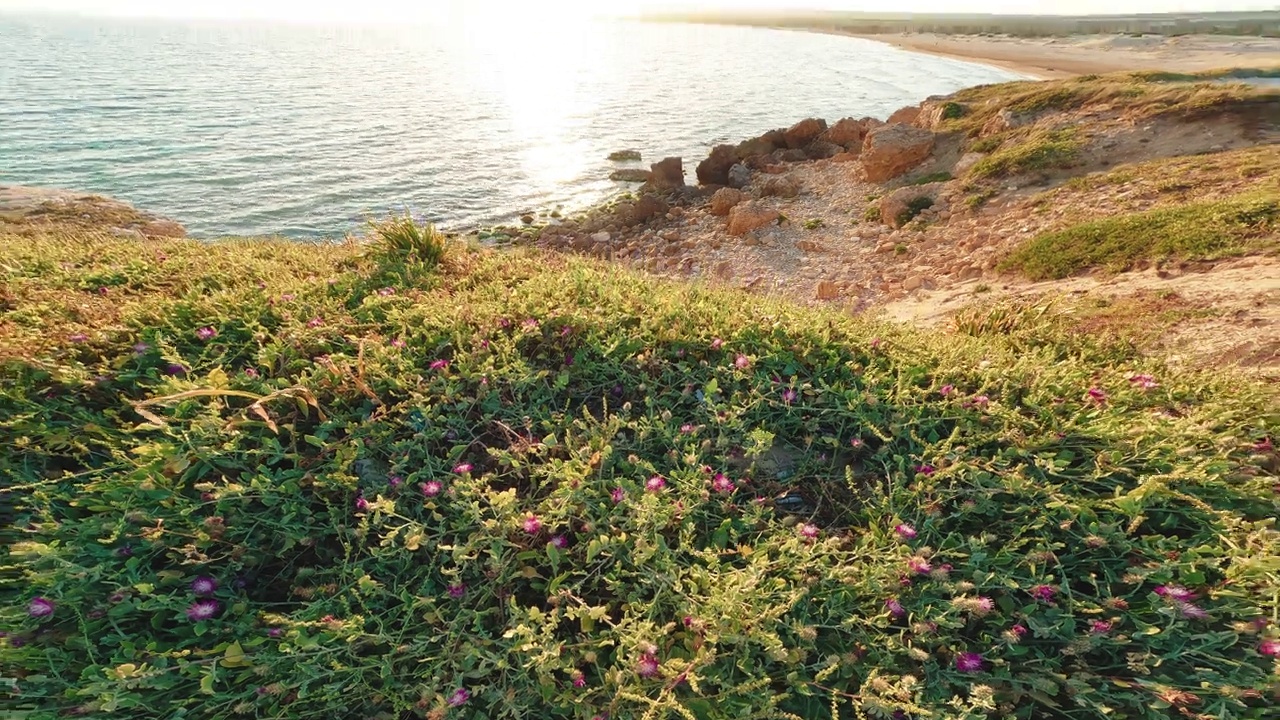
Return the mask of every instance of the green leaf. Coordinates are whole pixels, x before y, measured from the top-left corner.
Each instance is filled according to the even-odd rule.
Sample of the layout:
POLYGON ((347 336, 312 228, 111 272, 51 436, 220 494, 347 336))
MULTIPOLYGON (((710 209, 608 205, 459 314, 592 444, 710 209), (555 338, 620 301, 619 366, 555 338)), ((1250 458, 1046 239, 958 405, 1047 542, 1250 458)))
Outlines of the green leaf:
POLYGON ((224 652, 224 655, 220 662, 221 666, 232 668, 248 666, 252 664, 247 660, 244 650, 238 641, 228 646, 224 652))

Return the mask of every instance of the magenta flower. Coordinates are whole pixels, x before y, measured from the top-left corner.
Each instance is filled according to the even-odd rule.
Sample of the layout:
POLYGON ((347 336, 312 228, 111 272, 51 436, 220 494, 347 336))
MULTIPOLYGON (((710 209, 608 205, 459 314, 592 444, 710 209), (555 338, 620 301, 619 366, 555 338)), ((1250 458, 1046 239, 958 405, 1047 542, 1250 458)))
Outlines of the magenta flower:
POLYGON ((473 466, 469 463, 461 463, 453 468, 453 472, 456 474, 465 474, 469 473, 473 470, 473 466))
POLYGON ((611 498, 614 503, 620 503, 626 498, 626 493, 624 489, 620 487, 615 487, 610 494, 611 498))
POLYGON ((271 638, 275 639, 283 636, 283 628, 274 627, 267 630, 267 635, 271 638))
POLYGON ((355 501, 355 507, 357 512, 363 512, 367 511, 369 507, 369 503, 362 495, 358 495, 355 501))
POLYGON ((397 338, 392 341, 391 344, 392 347, 398 349, 402 349, 406 347, 406 343, 403 339, 397 338))
POLYGON ((306 327, 315 329, 324 325, 323 319, 319 317, 316 317, 307 322, 306 327))
POLYGON ((455 583, 457 584, 452 584, 447 587, 447 592, 450 598, 456 599, 460 599, 464 597, 467 589, 465 584, 461 583, 455 583))
POLYGON ((1184 602, 1192 600, 1195 596, 1193 592, 1184 587, 1176 585, 1162 585, 1155 588, 1154 592, 1161 597, 1177 602, 1184 602))
POLYGON ((944 398, 950 396, 954 391, 954 385, 948 384, 942 387, 939 392, 944 398))
POLYGON ((647 491, 656 492, 663 490, 666 485, 665 479, 658 475, 656 475, 649 478, 646 482, 645 486, 647 491))
POLYGON ((985 409, 989 406, 990 400, 988 396, 984 395, 979 395, 972 398, 969 402, 970 405, 981 409, 985 409))
POLYGON ((254 368, 249 367, 244 369, 243 372, 245 376, 251 379, 258 379, 260 376, 259 372, 254 368))
POLYGON ((1041 584, 1031 589, 1031 595, 1037 600, 1048 603, 1052 602, 1055 598, 1058 590, 1053 586, 1041 584))
POLYGON ((150 345, 144 342, 138 342, 133 346, 133 350, 135 354, 140 355, 144 355, 151 350, 150 345))
POLYGON ((918 474, 930 476, 936 472, 936 468, 934 466, 926 464, 915 466, 914 471, 918 474))
POLYGON ((724 343, 723 339, 716 338, 712 341, 710 346, 712 350, 720 350, 724 343))
POLYGON ((1113 622, 1102 620, 1093 620, 1090 624, 1091 633, 1096 634, 1107 634, 1113 629, 1113 622))
POLYGON ((217 331, 211 327, 207 326, 198 329, 195 333, 196 337, 202 341, 209 341, 217 335, 217 331))
POLYGON ((1160 387, 1151 375, 1143 374, 1136 374, 1128 378, 1131 384, 1144 390, 1148 390, 1160 387))
POLYGON ((220 605, 216 600, 208 599, 203 599, 195 602, 187 609, 186 614, 189 619, 194 622, 208 620, 218 615, 221 609, 220 605))
POLYGON ((537 328, 539 324, 538 320, 534 318, 529 318, 523 321, 523 325, 525 329, 533 330, 537 328))
POLYGON ((31 599, 28 604, 28 613, 30 617, 37 618, 46 617, 52 615, 55 609, 55 604, 50 600, 46 598, 37 596, 31 599))
POLYGON ((804 540, 812 542, 819 537, 820 531, 818 527, 812 524, 803 524, 798 529, 798 533, 804 540))
POLYGON ((850 444, 852 448, 856 449, 860 449, 865 447, 865 442, 860 438, 854 438, 850 439, 850 444))
POLYGON ((447 698, 447 704, 451 707, 459 707, 467 703, 471 696, 471 694, 466 688, 458 688, 447 698))
POLYGON ((895 526, 894 531, 900 539, 907 540, 913 539, 917 537, 918 533, 912 525, 903 523, 895 526))
POLYGON ((1274 657, 1280 657, 1280 640, 1270 639, 1263 639, 1259 646, 1259 651, 1262 655, 1274 657))
POLYGON ((1106 392, 1095 386, 1090 388, 1087 392, 1088 397, 1094 402, 1100 404, 1106 402, 1107 398, 1106 392))
POLYGON ((798 393, 792 388, 788 388, 782 391, 782 398, 784 403, 790 405, 797 399, 798 393))
POLYGON ((980 672, 983 668, 985 664, 985 660, 980 654, 971 652, 964 652, 956 655, 955 666, 959 672, 970 673, 980 672))
POLYGON ((431 480, 421 484, 421 490, 424 496, 429 497, 436 497, 442 490, 442 482, 435 480, 431 480))
POLYGON ((873 349, 878 349, 881 345, 883 341, 879 338, 873 338, 870 342, 870 347, 873 349))
POLYGON ((1271 452, 1275 449, 1272 441, 1269 437, 1264 439, 1254 444, 1253 448, 1256 452, 1263 453, 1267 453, 1271 452))
POLYGON ((447 368, 449 365, 449 361, 444 359, 438 359, 429 364, 429 369, 433 371, 441 370, 447 368))
POLYGON ((712 480, 712 489, 716 492, 726 494, 736 491, 736 486, 734 482, 728 478, 722 473, 717 473, 712 480))
POLYGON ((686 423, 681 426, 680 431, 683 434, 692 434, 696 432, 696 426, 691 423, 686 423))
POLYGON ((565 535, 557 535, 552 537, 548 544, 556 549, 563 550, 569 548, 569 541, 565 535))
POLYGON ((896 598, 890 598, 885 601, 885 606, 893 617, 901 618, 907 614, 906 610, 896 598))
POLYGON ((68 340, 74 343, 81 343, 85 342, 89 339, 87 334, 83 333, 75 333, 68 336, 68 340))
POLYGON ((1209 618, 1209 613, 1195 604, 1187 602, 1175 601, 1175 605, 1181 615, 1187 619, 1198 620, 1203 620, 1209 618))
POLYGON ((640 658, 636 664, 636 673, 643 678, 651 678, 655 676, 659 673, 660 666, 656 657, 650 653, 645 653, 640 658))
POLYGON ((191 589, 194 594, 198 596, 208 596, 213 594, 216 590, 218 586, 214 578, 207 576, 199 576, 192 581, 191 585, 191 589))
POLYGON ((918 557, 912 557, 907 561, 907 566, 910 571, 916 574, 929 574, 933 569, 932 565, 925 559, 918 557))
POLYGON ((522 527, 525 532, 532 535, 539 533, 542 527, 542 521, 535 515, 531 514, 525 518, 522 524, 522 527))
POLYGON ((739 353, 735 358, 734 365, 737 369, 744 370, 750 367, 751 362, 747 356, 739 353))
POLYGON ((378 295, 383 297, 395 295, 396 291, 393 287, 383 287, 385 288, 380 288, 377 292, 378 295))
POLYGON ((1010 628, 1010 632, 1011 632, 1018 637, 1022 637, 1026 635, 1028 631, 1026 627, 1020 624, 1016 624, 1010 628))
POLYGON ((389 476, 388 482, 389 486, 394 489, 399 487, 403 484, 404 480, 400 476, 396 475, 389 476))

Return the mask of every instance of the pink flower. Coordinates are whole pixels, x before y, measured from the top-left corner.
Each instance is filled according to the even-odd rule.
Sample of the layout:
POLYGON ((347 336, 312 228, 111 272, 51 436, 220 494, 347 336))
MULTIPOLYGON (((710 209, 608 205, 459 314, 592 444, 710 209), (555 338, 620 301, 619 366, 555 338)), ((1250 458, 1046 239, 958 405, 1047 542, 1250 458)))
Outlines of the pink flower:
POLYGON ((548 544, 557 549, 563 550, 569 548, 569 542, 566 536, 562 535, 557 535, 552 537, 548 544))
POLYGON ((1090 624, 1090 629, 1093 634, 1106 634, 1110 632, 1113 627, 1113 622, 1102 620, 1093 620, 1090 624))
POLYGON ((1280 640, 1270 639, 1265 639, 1260 642, 1259 651, 1262 655, 1276 657, 1280 657, 1280 640))
POLYGON ((314 317, 305 325, 309 328, 316 328, 320 327, 324 325, 323 319, 319 317, 314 317))
POLYGON ((944 398, 950 396, 954 391, 954 385, 948 384, 942 387, 939 392, 944 398))
POLYGON ((691 423, 686 423, 681 426, 680 431, 683 434, 692 434, 696 432, 696 427, 691 423))
POLYGON ((43 597, 33 597, 28 604, 28 613, 30 617, 37 618, 46 617, 53 614, 55 607, 54 603, 48 599, 43 597))
POLYGON ((933 570, 932 565, 925 559, 918 557, 912 557, 907 561, 907 566, 910 571, 916 574, 927 574, 933 570))
POLYGON ((457 584, 452 584, 447 587, 447 592, 450 598, 456 599, 460 599, 464 597, 467 589, 465 584, 461 583, 455 583, 457 584))
POLYGON ((402 477, 395 475, 393 475, 388 478, 388 483, 391 488, 397 488, 402 485, 404 481, 402 477))
POLYGON ((792 388, 787 388, 782 393, 782 398, 784 403, 790 405, 797 399, 798 393, 792 388))
POLYGON ((473 466, 469 463, 461 463, 453 468, 453 472, 456 474, 465 474, 469 473, 473 470, 473 466))
POLYGON ((850 439, 850 446, 855 449, 860 449, 865 447, 865 442, 860 438, 855 438, 850 439))
POLYGON ((878 349, 881 345, 883 341, 879 338, 875 338, 870 341, 870 347, 873 349, 878 349))
POLYGON ((614 503, 621 503, 625 499, 626 495, 624 488, 616 487, 610 493, 611 498, 614 503))
POLYGON ((798 534, 804 539, 811 542, 815 540, 819 537, 820 531, 818 527, 812 524, 803 524, 798 529, 798 534))
POLYGON ((206 326, 198 329, 195 333, 197 338, 203 341, 207 341, 213 338, 217 335, 217 331, 214 328, 206 326))
POLYGON ((722 473, 717 473, 712 480, 712 489, 716 492, 725 494, 735 492, 736 486, 734 482, 728 478, 722 473))
POLYGON ((1264 439, 1254 444, 1253 448, 1256 452, 1263 453, 1267 453, 1271 452, 1275 449, 1272 441, 1269 437, 1264 439))
POLYGON ((1154 592, 1161 597, 1177 602, 1184 602, 1192 600, 1195 596, 1193 592, 1184 587, 1176 585, 1162 585, 1155 588, 1154 592))
POLYGON ((1014 635, 1018 637, 1022 637, 1026 635, 1028 631, 1026 627, 1020 624, 1016 624, 1010 628, 1010 632, 1014 635))
POLYGON ((465 704, 470 699, 471 695, 469 691, 464 688, 458 688, 447 698, 447 704, 451 707, 459 707, 465 704))
POLYGON ((979 672, 983 669, 985 662, 984 658, 978 653, 966 652, 956 655, 955 666, 959 672, 968 673, 974 673, 979 672))
POLYGON ((737 369, 744 370, 750 367, 751 362, 747 356, 739 353, 735 358, 734 365, 737 369))
POLYGON ((528 318, 522 322, 525 329, 531 330, 536 329, 539 325, 538 320, 534 318, 528 318))
POLYGON ((406 347, 406 343, 403 339, 397 338, 392 341, 391 344, 392 347, 398 349, 402 349, 406 347))
POLYGON ((646 490, 653 492, 658 492, 664 489, 666 485, 665 479, 658 475, 654 475, 648 479, 645 484, 646 490))
POLYGON ((579 671, 574 673, 572 683, 573 687, 579 689, 584 688, 586 685, 585 675, 579 671))
POLYGON ((442 490, 442 482, 435 480, 431 480, 421 484, 421 489, 424 496, 429 497, 437 496, 442 490))
POLYGON ((900 524, 894 527, 894 531, 900 539, 907 540, 916 538, 918 534, 915 528, 909 524, 900 524))
POLYGON ((1181 615, 1187 619, 1202 620, 1209 618, 1209 613, 1195 604, 1187 602, 1175 601, 1175 605, 1181 615))
POLYGON ((191 589, 194 594, 198 596, 205 596, 212 595, 217 589, 217 583, 214 578, 206 576, 201 576, 194 579, 191 585, 191 589))
POLYGON ((933 465, 923 464, 915 467, 914 469, 916 473, 921 475, 930 476, 936 472, 936 469, 933 465))
MULTIPOLYGON (((76 343, 82 343, 88 341, 88 335, 84 333, 75 333, 68 337, 69 341, 76 343)), ((199 335, 199 330, 196 334, 199 335)))
POLYGON ((355 501, 355 507, 358 512, 364 512, 368 510, 369 504, 367 500, 361 495, 358 495, 355 501))
POLYGON ((1152 376, 1145 374, 1136 374, 1128 378, 1131 384, 1144 390, 1149 390, 1159 387, 1159 385, 1152 376))
POLYGON ((259 372, 253 368, 244 368, 243 372, 245 376, 251 379, 258 379, 260 376, 259 372))
POLYGON ((385 288, 380 288, 377 292, 378 295, 383 297, 395 295, 395 289, 391 287, 383 287, 385 288))
POLYGON ((720 350, 723 346, 724 342, 721 338, 716 338, 712 341, 710 346, 712 350, 720 350))
POLYGON ((890 598, 885 601, 885 606, 893 617, 904 617, 907 613, 904 608, 898 600, 894 598, 890 598))
POLYGON ((1107 399, 1107 395, 1105 391, 1095 386, 1090 388, 1087 392, 1088 397, 1094 402, 1100 404, 1105 403, 1107 399))
POLYGON ((643 678, 652 678, 658 674, 660 667, 658 660, 653 654, 645 653, 640 658, 636 664, 636 673, 643 678))
POLYGON ((1036 599, 1043 602, 1050 603, 1055 599, 1058 590, 1053 586, 1041 584, 1031 589, 1031 595, 1036 599))
POLYGON ((542 527, 542 524, 539 518, 535 515, 530 514, 523 520, 522 527, 525 532, 532 535, 539 533, 542 527))
POLYGON ((444 359, 438 359, 429 364, 429 369, 433 371, 441 370, 447 368, 449 365, 449 361, 444 359))
POLYGON ((964 405, 968 407, 975 407, 981 409, 986 409, 990 403, 989 397, 985 395, 978 395, 965 402, 964 405))
POLYGON ((187 616, 191 621, 195 622, 212 619, 220 612, 220 605, 216 600, 206 599, 195 601, 186 611, 187 616))

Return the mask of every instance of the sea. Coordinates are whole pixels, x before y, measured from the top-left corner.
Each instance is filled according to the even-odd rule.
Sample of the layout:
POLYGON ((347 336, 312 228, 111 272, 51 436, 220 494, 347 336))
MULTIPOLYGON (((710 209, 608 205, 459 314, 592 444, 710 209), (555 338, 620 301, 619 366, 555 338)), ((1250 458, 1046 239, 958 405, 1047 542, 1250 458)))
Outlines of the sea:
POLYGON ((360 231, 372 220, 403 212, 457 231, 515 221, 524 213, 572 212, 633 187, 609 180, 610 171, 681 155, 689 174, 715 143, 738 141, 807 117, 886 116, 900 107, 969 86, 1021 78, 1008 70, 908 52, 877 42, 829 34, 759 28, 559 18, 542 23, 457 20, 388 24, 313 24, 276 21, 165 20, 0 14, 0 185, 38 185, 109 195, 183 223, 193 236, 276 235, 302 239, 333 238, 360 231), (643 163, 615 164, 607 156, 623 148, 641 151, 643 163))

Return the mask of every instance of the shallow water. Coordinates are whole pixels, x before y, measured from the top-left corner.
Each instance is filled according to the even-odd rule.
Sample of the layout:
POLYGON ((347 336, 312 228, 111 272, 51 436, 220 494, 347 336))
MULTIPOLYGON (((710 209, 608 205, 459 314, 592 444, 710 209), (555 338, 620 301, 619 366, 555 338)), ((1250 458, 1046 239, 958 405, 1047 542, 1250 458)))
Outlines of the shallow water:
POLYGON ((899 107, 970 85, 1016 79, 1016 74, 996 68, 907 52, 855 38, 754 28, 563 21, 530 28, 512 23, 426 25, 417 27, 329 26, 0 16, 0 183, 74 188, 114 196, 183 222, 194 235, 277 234, 301 238, 342 235, 373 217, 405 210, 456 229, 511 220, 524 211, 582 207, 626 186, 608 181, 610 151, 639 148, 648 164, 670 154, 684 156, 689 174, 713 143, 738 140, 806 117, 885 116, 899 107))

